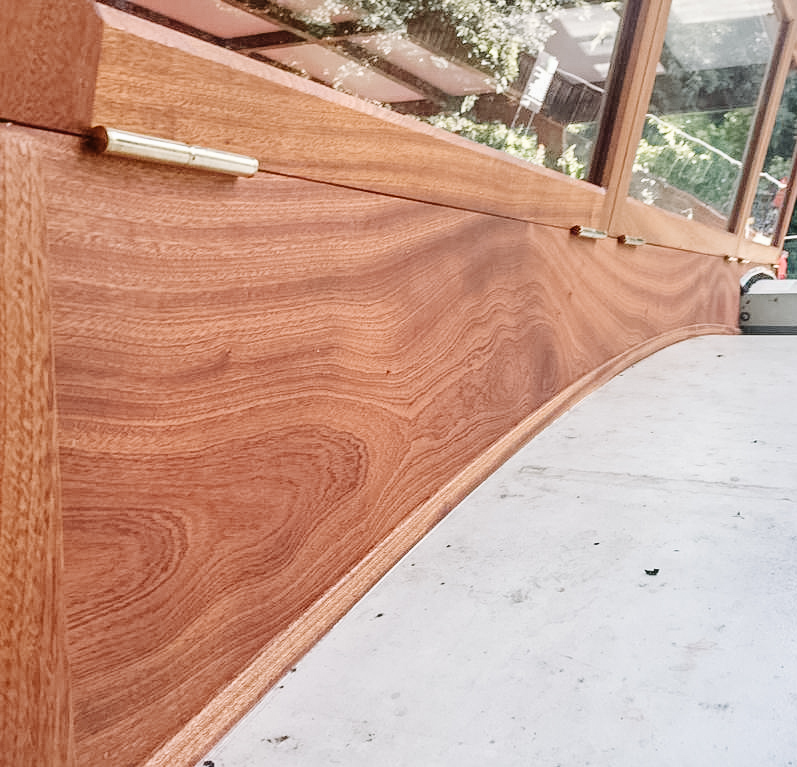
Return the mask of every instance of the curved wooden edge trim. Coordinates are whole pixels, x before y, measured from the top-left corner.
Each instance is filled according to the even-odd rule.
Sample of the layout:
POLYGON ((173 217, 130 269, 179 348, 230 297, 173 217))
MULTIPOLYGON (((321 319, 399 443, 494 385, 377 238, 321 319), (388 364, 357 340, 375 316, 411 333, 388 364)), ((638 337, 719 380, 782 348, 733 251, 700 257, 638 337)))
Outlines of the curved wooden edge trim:
POLYGON ((22 766, 73 767, 75 760, 63 585, 63 542, 51 327, 46 255, 45 182, 33 143, 0 127, 0 531, 0 699, 3 703, 0 749, 6 763, 22 766))
POLYGON ((67 132, 81 132, 90 127, 102 32, 102 23, 92 0, 70 0, 62 3, 49 0, 3 0, 0 16, 0 27, 4 30, 0 37, 0 119, 32 126, 67 132))
POLYGON ((339 620, 344 616, 369 589, 468 494, 536 435, 582 399, 631 365, 672 344, 698 336, 714 334, 730 335, 740 333, 736 327, 713 324, 697 324, 676 329, 647 340, 608 361, 564 389, 500 439, 438 492, 414 511, 349 573, 288 628, 266 646, 249 666, 221 691, 211 703, 147 761, 143 767, 173 767, 177 764, 190 764, 199 759, 339 620))

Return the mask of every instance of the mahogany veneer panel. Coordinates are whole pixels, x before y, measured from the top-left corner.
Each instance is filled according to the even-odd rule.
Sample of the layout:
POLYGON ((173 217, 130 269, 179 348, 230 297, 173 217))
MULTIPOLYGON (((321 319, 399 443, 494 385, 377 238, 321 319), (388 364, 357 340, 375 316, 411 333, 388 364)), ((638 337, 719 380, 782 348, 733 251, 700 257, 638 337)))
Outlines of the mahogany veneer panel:
POLYGON ((412 543, 412 535, 394 537, 422 512, 429 524, 482 477, 472 468, 510 433, 528 438, 534 415, 563 407, 562 394, 672 339, 710 330, 732 332, 737 317, 737 269, 716 259, 649 247, 632 250, 610 241, 585 243, 558 229, 268 174, 243 181, 89 155, 72 138, 39 136, 36 140, 48 192, 46 204, 65 540, 65 578, 78 762, 93 765, 190 764, 220 733, 218 727, 259 694, 333 621, 353 592, 347 585, 356 572, 360 592, 412 543))
POLYGON ((44 181, 35 150, 23 135, 0 128, 0 750, 6 763, 21 767, 69 767, 74 764, 62 580, 62 541, 48 286, 46 272, 46 229, 44 181))
POLYGON ((93 123, 254 155, 264 170, 527 220, 534 220, 569 228, 575 224, 597 225, 605 197, 602 189, 529 164, 494 150, 234 53, 106 7, 99 8, 104 20, 102 52, 97 79, 93 123))
POLYGON ((63 131, 86 131, 90 126, 94 90, 101 36, 101 23, 91 0, 2 0, 2 31, 0 38, 0 118, 63 131))

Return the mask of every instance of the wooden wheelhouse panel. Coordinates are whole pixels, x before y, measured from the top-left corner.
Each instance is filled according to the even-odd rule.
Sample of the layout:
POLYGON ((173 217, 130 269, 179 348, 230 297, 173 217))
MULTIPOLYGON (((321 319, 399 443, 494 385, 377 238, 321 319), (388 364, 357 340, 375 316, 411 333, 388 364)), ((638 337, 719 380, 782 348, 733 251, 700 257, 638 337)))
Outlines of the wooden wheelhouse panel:
MULTIPOLYGON (((595 186, 534 167, 170 30, 103 8, 92 93, 37 118, 4 79, 3 116, 19 124, 0 127, 3 169, 0 363, 5 395, 2 419, 3 530, 4 579, 21 562, 26 599, 3 602, 3 623, 32 627, 16 655, 34 660, 4 683, 20 714, 3 731, 3 746, 15 764, 191 765, 399 556, 497 465, 571 403, 624 367, 669 343, 701 333, 736 333, 739 276, 747 267, 724 256, 769 262, 775 251, 693 222, 680 222, 595 186), (89 151, 83 135, 96 123, 254 155, 262 169, 250 180, 101 156, 89 151), (39 452, 22 460, 38 496, 20 504, 18 462, 32 438, 39 452), (573 225, 605 227, 613 237, 588 241, 569 233, 573 225), (616 234, 645 235, 649 242, 633 249, 617 242, 616 234), (28 355, 30 376, 18 376, 20 349, 28 355)), ((622 141, 609 150, 618 163, 629 161, 633 119, 619 115, 622 141)), ((95 11, 90 3, 62 3, 73 12, 95 11)), ((640 109, 644 81, 630 83, 640 109)), ((79 86, 64 78, 64 99, 79 86)))

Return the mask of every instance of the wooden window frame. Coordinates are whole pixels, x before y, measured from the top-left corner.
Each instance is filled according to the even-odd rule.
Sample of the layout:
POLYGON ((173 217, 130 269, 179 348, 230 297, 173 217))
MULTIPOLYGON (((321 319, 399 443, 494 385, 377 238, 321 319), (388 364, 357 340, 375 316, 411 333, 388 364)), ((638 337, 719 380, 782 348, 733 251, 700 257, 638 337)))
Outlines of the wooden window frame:
MULTIPOLYGON (((79 134, 98 124, 254 155, 265 171, 563 228, 579 225, 603 229, 611 236, 628 235, 657 245, 772 264, 776 249, 744 240, 742 222, 751 203, 749 175, 740 194, 730 231, 706 226, 642 204, 627 197, 632 168, 666 32, 671 0, 628 0, 615 54, 589 180, 581 182, 338 92, 241 55, 87 0, 71 0, 65 7, 98 17, 100 24, 87 27, 82 17, 81 45, 88 50, 86 29, 94 29, 96 58, 80 56, 88 64, 74 77, 68 76, 75 51, 64 53, 64 65, 50 70, 61 72, 60 87, 68 97, 79 91, 78 106, 52 108, 49 114, 26 113, 24 95, 33 85, 17 82, 17 101, 3 104, 4 119, 79 134), (223 72, 232 86, 210 102, 193 67, 210 74, 223 72), (144 71, 129 62, 149 60, 158 65, 144 71), (86 82, 93 84, 93 93, 86 95, 86 82)), ((771 70, 769 98, 760 97, 755 133, 744 164, 748 174, 760 168, 788 66, 782 53, 795 47, 795 0, 778 3, 784 24, 771 70)))
POLYGON ((739 236, 744 237, 745 223, 750 214, 758 188, 758 182, 763 168, 788 74, 791 68, 792 55, 797 39, 797 25, 793 19, 786 17, 781 20, 778 35, 769 67, 760 91, 753 123, 743 162, 741 176, 734 203, 728 222, 728 230, 739 236))

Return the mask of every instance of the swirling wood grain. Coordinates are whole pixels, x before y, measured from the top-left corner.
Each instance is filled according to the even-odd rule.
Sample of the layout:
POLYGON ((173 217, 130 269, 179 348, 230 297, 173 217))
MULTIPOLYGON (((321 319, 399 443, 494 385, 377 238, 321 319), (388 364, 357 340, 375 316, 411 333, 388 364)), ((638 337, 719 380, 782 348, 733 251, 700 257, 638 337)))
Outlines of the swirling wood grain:
POLYGON ((339 613, 342 607, 491 467, 482 459, 507 437, 528 439, 557 395, 582 391, 591 377, 673 338, 709 329, 731 332, 736 318, 737 268, 718 259, 649 247, 634 250, 609 242, 578 241, 565 230, 266 174, 239 181, 85 154, 71 139, 49 137, 38 142, 49 192, 47 205, 66 554, 66 588, 80 763, 122 766, 189 763, 219 734, 218 726, 268 686, 339 613), (201 718, 221 699, 229 709, 214 719, 201 718), (240 682, 248 692, 236 699, 228 693, 240 682))

